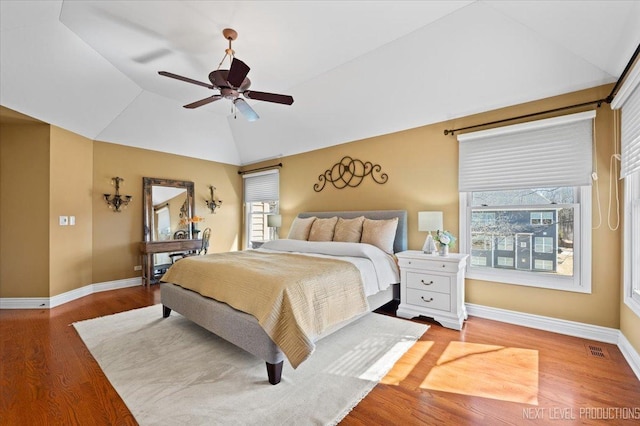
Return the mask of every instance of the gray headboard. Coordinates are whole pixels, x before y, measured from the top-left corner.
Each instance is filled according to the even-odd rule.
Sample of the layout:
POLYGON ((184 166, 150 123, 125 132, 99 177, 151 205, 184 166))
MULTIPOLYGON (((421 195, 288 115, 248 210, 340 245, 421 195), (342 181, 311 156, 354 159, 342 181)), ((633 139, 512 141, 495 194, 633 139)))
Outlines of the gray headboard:
POLYGON ((302 212, 298 214, 298 217, 303 218, 311 217, 326 218, 337 216, 347 219, 363 216, 370 219, 376 220, 398 218, 398 225, 396 230, 396 234, 394 242, 394 253, 407 250, 407 211, 403 210, 372 210, 370 211, 338 211, 316 212, 302 212))

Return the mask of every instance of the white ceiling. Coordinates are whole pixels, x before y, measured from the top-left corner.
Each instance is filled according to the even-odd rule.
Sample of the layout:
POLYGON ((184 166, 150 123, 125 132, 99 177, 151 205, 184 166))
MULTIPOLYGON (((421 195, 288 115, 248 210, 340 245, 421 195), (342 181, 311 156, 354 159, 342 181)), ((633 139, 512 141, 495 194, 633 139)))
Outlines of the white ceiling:
POLYGON ((640 42, 640 1, 123 1, 0 1, 0 105, 93 139, 238 165, 302 152, 415 127, 616 81, 640 42), (231 113, 231 103, 224 99, 190 111, 181 106, 218 92, 158 75, 160 69, 206 82, 209 71, 217 68, 228 43, 220 32, 228 26, 240 33, 233 45, 237 57, 249 65, 253 90, 293 95, 295 102, 290 106, 257 101, 248 101, 261 118, 253 123, 231 113))

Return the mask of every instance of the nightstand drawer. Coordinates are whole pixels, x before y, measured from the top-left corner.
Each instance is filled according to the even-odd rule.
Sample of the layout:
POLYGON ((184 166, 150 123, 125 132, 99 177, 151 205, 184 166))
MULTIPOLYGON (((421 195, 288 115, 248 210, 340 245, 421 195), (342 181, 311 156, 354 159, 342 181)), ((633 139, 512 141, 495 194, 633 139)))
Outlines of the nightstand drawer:
POLYGON ((406 272, 407 287, 410 288, 426 291, 431 291, 440 293, 451 294, 450 281, 451 281, 450 276, 443 276, 432 274, 413 272, 406 272))
POLYGON ((435 309, 445 311, 450 311, 450 295, 448 294, 417 290, 411 288, 407 289, 406 300, 408 304, 419 306, 424 308, 435 309))
POLYGON ((399 258, 399 265, 401 268, 412 269, 416 269, 436 271, 451 273, 457 273, 459 268, 459 263, 457 262, 439 261, 437 256, 434 256, 429 259, 399 258))

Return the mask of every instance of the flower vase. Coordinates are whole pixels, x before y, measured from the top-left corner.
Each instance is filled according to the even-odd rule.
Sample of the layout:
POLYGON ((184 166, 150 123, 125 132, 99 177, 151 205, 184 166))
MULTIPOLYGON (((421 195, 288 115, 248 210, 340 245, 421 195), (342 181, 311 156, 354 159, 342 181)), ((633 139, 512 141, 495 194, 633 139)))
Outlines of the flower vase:
POLYGON ((439 250, 439 255, 442 256, 448 256, 449 252, 449 246, 445 244, 441 244, 439 250))

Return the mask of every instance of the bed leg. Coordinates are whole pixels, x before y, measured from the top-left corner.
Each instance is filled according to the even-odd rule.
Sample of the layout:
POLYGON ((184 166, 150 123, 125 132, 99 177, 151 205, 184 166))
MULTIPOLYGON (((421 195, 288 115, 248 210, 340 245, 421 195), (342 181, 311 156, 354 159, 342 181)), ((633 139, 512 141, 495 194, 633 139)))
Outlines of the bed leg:
POLYGON ((278 384, 281 380, 282 370, 284 360, 276 364, 273 364, 266 362, 268 377, 270 384, 274 385, 278 384))
POLYGON ((167 308, 169 307, 163 305, 163 318, 165 318, 169 317, 171 312, 171 308, 167 308))

